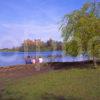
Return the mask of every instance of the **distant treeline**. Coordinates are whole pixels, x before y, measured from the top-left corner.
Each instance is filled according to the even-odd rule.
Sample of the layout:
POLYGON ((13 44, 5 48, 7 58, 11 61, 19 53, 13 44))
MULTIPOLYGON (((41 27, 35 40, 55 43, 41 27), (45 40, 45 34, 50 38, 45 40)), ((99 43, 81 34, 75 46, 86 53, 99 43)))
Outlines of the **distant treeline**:
POLYGON ((24 40, 22 44, 18 47, 14 47, 10 49, 8 48, 6 48, 0 49, 0 51, 6 51, 4 52, 11 51, 15 51, 26 52, 39 51, 43 51, 56 50, 62 50, 63 46, 63 43, 61 41, 57 41, 50 39, 45 42, 40 40, 40 39, 33 40, 27 39, 28 40, 24 40))

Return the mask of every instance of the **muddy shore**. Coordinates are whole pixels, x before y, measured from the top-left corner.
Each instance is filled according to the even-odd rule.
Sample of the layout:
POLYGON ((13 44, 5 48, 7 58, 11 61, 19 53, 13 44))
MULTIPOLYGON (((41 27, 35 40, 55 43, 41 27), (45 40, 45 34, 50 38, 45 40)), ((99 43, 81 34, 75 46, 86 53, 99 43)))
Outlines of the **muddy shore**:
POLYGON ((23 65, 19 65, 6 67, 0 67, 0 78, 18 78, 32 75, 38 73, 46 72, 52 70, 63 69, 78 68, 89 68, 90 66, 90 69, 92 65, 93 67, 93 62, 91 61, 86 61, 84 62, 58 62, 50 63, 36 64, 23 65), (36 69, 39 68, 38 70, 36 69))

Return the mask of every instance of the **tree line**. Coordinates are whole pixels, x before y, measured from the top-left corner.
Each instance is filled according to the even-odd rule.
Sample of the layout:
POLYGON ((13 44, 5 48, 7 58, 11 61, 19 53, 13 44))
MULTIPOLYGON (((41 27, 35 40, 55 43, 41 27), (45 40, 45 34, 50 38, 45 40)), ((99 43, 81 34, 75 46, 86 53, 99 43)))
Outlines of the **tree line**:
POLYGON ((46 41, 45 42, 39 39, 34 40, 28 39, 26 41, 25 39, 19 47, 14 47, 10 49, 8 48, 4 48, 0 50, 1 51, 7 51, 5 52, 10 51, 14 51, 27 52, 40 51, 49 51, 58 50, 62 50, 63 44, 61 41, 56 41, 52 39, 50 39, 46 41))

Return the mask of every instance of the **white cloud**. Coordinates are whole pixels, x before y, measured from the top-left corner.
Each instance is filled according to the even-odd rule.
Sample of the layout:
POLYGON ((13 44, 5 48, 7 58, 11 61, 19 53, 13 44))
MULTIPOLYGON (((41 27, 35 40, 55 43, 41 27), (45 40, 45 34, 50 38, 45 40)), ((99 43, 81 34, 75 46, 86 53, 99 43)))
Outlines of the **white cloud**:
POLYGON ((26 39, 29 38, 33 39, 37 39, 38 38, 43 40, 44 41, 49 39, 50 38, 54 38, 52 39, 59 40, 60 38, 60 34, 58 29, 59 29, 57 25, 55 24, 41 25, 36 25, 31 23, 29 24, 30 23, 26 24, 15 24, 11 23, 13 24, 2 24, 2 29, 5 29, 5 32, 3 33, 4 37, 8 37, 9 36, 10 37, 11 36, 14 41, 16 40, 20 42, 21 42, 26 39))
POLYGON ((59 29, 57 25, 55 24, 45 25, 41 25, 27 24, 2 24, 2 27, 6 29, 7 31, 12 33, 13 32, 19 32, 19 31, 24 33, 24 34, 28 33, 26 34, 32 34, 33 33, 37 34, 50 33, 58 33, 58 29, 59 29))

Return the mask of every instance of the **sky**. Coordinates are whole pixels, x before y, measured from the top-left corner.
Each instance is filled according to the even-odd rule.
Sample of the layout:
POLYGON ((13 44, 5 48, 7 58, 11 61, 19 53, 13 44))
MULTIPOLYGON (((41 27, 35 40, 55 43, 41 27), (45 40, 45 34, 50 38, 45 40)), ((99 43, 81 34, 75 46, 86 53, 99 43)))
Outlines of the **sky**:
POLYGON ((9 48, 15 46, 19 46, 22 42, 23 40, 28 39, 40 39, 44 41, 49 40, 47 39, 51 38, 55 40, 60 41, 62 40, 61 36, 61 32, 59 30, 60 22, 64 15, 67 14, 71 13, 73 10, 80 9, 82 6, 87 0, 0 0, 0 38, 0 48, 4 48, 9 47, 9 48))

